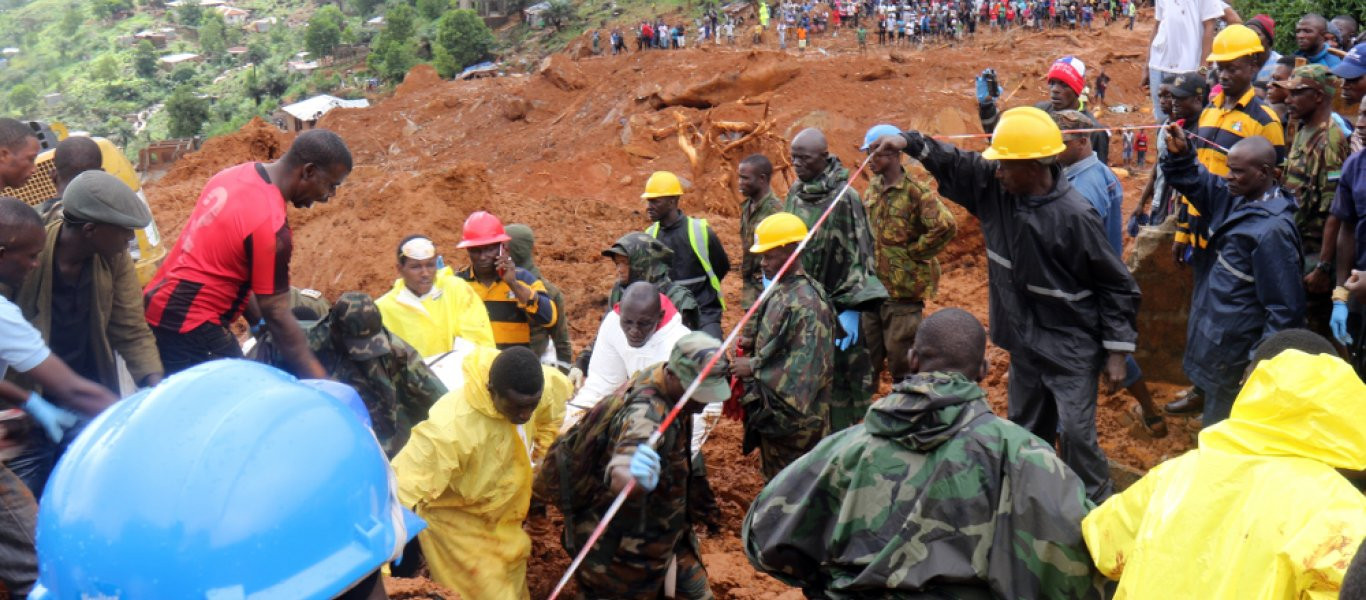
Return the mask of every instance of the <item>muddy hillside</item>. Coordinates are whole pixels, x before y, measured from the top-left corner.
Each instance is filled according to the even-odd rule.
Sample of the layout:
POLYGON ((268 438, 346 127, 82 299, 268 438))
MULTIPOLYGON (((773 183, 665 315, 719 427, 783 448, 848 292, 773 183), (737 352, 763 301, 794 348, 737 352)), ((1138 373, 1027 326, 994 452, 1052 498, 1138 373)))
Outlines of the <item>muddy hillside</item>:
MULTIPOLYGON (((467 257, 455 247, 464 218, 475 210, 490 210, 508 223, 528 223, 537 233, 537 260, 545 275, 564 290, 576 347, 591 341, 615 273, 599 253, 621 235, 648 225, 640 192, 651 171, 672 170, 687 180, 684 211, 709 218, 735 260, 740 256, 734 164, 756 151, 785 166, 787 141, 803 127, 820 127, 846 167, 863 160, 857 148, 867 127, 885 122, 937 134, 980 133, 971 81, 985 67, 1000 72, 1006 106, 1031 104, 1047 97, 1044 74, 1053 58, 1070 53, 1087 62, 1089 80, 1103 68, 1114 79, 1107 94, 1110 105, 1147 106, 1147 95, 1139 86, 1147 28, 1129 32, 1118 25, 1086 31, 985 34, 963 45, 859 52, 850 33, 816 38, 804 54, 738 46, 593 57, 574 52, 552 55, 530 74, 457 82, 443 81, 428 67, 415 68, 393 95, 366 109, 340 109, 327 114, 320 124, 343 135, 355 156, 356 167, 331 203, 290 213, 295 239, 291 276, 296 285, 318 288, 330 297, 355 288, 378 296, 395 281, 394 247, 408 233, 426 233, 436 240, 448 263, 463 264, 467 257)), ((752 571, 742 553, 737 530, 748 502, 762 486, 755 456, 740 456, 738 425, 726 422, 708 444, 709 467, 728 520, 720 535, 703 537, 703 553, 720 598, 797 598, 800 594, 752 571)), ((180 231, 204 182, 219 169, 245 161, 277 158, 289 145, 289 136, 258 120, 234 134, 211 140, 147 189, 159 225, 171 240, 180 231)), ((937 300, 929 307, 960 306, 987 322, 986 258, 976 221, 954 205, 960 234, 941 258, 944 273, 937 300)), ((1103 447, 1115 462, 1142 470, 1191 446, 1193 426, 1171 421, 1172 435, 1160 441, 1140 436, 1127 412, 1133 400, 1123 394, 1102 398, 1098 414, 1103 447)), ((544 597, 567 562, 552 526, 531 524, 536 536, 531 577, 533 597, 544 597)), ((987 386, 994 409, 1004 415, 1008 358, 994 347, 987 386)), ((1146 123, 1146 113, 1102 111, 1101 120, 1110 125, 1146 123)), ((1135 204, 1147 176, 1123 174, 1127 211, 1135 204)), ((739 318, 739 282, 727 280, 728 327, 739 318)), ((794 174, 781 168, 773 185, 782 194, 794 174)), ((1156 385, 1158 403, 1169 400, 1177 386, 1156 385)), ((1120 155, 1117 138, 1110 156, 1120 155)))

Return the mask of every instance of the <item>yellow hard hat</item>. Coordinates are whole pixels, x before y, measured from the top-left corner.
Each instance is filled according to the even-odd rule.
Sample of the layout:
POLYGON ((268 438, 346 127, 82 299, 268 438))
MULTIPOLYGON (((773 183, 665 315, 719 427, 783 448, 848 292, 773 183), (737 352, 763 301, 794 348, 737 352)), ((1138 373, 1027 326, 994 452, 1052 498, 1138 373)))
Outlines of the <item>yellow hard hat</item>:
POLYGON ((682 184, 677 176, 671 172, 665 171, 655 171, 649 178, 646 184, 645 192, 641 196, 642 199, 648 199, 660 197, 681 196, 683 192, 682 184))
POLYGON ((1000 120, 995 129, 990 147, 983 152, 983 157, 992 160, 1020 160, 1046 158, 1060 154, 1065 148, 1060 130, 1055 121, 1043 110, 1031 106, 1010 109, 1001 114, 1000 120))
POLYGON ((1214 37, 1212 44, 1212 51, 1206 60, 1216 62, 1230 61, 1239 57, 1258 53, 1264 50, 1260 36, 1249 27, 1239 24, 1227 26, 1214 37))
POLYGON ((754 242, 750 248, 750 252, 761 253, 779 247, 799 242, 807 235, 808 229, 804 222, 794 214, 786 212, 778 212, 764 219, 756 228, 754 242))

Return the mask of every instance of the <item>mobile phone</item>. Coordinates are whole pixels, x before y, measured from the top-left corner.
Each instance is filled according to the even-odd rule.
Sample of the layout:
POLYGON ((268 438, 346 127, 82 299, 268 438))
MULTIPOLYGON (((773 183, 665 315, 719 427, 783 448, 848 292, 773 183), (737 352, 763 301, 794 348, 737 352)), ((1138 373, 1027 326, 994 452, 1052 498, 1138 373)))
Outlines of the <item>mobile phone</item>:
MULTIPOLYGON (((499 247, 498 258, 497 262, 501 262, 502 257, 505 255, 506 249, 505 245, 500 243, 499 247)), ((497 267, 497 273, 499 277, 505 277, 505 269, 501 267, 497 267)))

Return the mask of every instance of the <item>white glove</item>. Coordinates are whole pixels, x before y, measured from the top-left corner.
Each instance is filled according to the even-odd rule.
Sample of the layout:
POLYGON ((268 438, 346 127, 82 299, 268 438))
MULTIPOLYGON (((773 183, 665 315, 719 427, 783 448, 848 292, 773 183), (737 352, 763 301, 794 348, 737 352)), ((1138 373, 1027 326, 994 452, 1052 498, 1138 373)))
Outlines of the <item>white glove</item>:
POLYGON ((582 370, 577 367, 572 367, 568 372, 567 376, 573 385, 575 390, 581 388, 585 380, 585 376, 582 370))

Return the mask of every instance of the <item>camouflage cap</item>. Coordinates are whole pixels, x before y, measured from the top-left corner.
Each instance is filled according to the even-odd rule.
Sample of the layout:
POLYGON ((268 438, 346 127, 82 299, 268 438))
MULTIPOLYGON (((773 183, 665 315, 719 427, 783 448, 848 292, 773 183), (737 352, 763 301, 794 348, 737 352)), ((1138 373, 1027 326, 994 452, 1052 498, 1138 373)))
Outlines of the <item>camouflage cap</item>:
MULTIPOLYGON (((710 335, 702 332, 692 332, 679 339, 672 351, 667 366, 679 379, 686 389, 693 382, 714 354, 720 350, 721 343, 710 335)), ((700 382, 691 399, 701 403, 714 403, 724 401, 730 397, 731 393, 727 375, 729 368, 728 361, 722 355, 706 378, 700 382)))
POLYGON ((364 292, 353 291, 342 294, 333 307, 330 316, 333 326, 334 335, 340 338, 346 349, 349 358, 355 360, 367 360, 390 354, 392 348, 382 323, 381 314, 371 297, 364 292))
POLYGON ((1065 139, 1074 139, 1088 135, 1083 133, 1066 133, 1067 131, 1085 129, 1092 127, 1091 121, 1087 117, 1077 110, 1065 110, 1052 113, 1052 117, 1062 131, 1065 139))
POLYGON ((1310 64, 1294 68, 1291 78, 1283 81, 1273 81, 1269 84, 1289 90, 1318 89, 1330 98, 1336 94, 1340 80, 1327 66, 1320 64, 1310 64))

